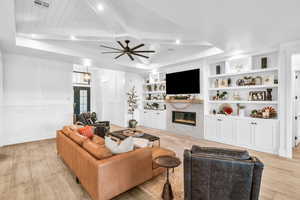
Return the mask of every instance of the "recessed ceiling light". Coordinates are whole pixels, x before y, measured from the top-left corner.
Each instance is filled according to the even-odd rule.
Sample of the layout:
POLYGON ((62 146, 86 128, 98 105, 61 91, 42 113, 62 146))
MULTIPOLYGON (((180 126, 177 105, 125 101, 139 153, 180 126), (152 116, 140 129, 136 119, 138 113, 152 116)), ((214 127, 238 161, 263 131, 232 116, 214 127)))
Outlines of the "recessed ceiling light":
POLYGON ((182 42, 178 39, 176 39, 175 43, 178 44, 180 44, 182 42))
POLYGON ((70 38, 72 40, 76 40, 77 38, 75 36, 71 35, 70 38))
POLYGON ((34 39, 38 36, 35 34, 31 34, 31 38, 34 39))
POLYGON ((103 11, 104 9, 104 8, 102 4, 98 4, 97 7, 97 8, 99 11, 103 11))

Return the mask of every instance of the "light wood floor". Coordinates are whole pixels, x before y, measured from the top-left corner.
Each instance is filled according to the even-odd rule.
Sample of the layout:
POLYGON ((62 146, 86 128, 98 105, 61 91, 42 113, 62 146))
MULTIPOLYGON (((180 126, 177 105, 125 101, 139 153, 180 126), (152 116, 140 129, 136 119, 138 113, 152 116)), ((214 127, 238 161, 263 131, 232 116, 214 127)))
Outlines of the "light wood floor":
MULTIPOLYGON (((73 176, 57 155, 56 153, 55 140, 46 140, 35 142, 8 146, 0 148, 0 199, 11 200, 68 200, 90 200, 89 196, 75 180, 73 176)), ((250 151, 252 155, 259 157, 265 163, 260 199, 265 200, 295 200, 300 199, 300 148, 294 151, 294 159, 287 159, 265 153, 250 151)), ((174 135, 174 134, 158 130, 141 128, 148 132, 161 137, 161 146, 174 150, 181 159, 185 148, 189 148, 194 144, 205 146, 226 147, 232 148, 230 146, 208 141, 195 139, 190 137, 174 135)), ((155 199, 152 195, 138 187, 117 197, 118 200, 150 200, 155 199)))

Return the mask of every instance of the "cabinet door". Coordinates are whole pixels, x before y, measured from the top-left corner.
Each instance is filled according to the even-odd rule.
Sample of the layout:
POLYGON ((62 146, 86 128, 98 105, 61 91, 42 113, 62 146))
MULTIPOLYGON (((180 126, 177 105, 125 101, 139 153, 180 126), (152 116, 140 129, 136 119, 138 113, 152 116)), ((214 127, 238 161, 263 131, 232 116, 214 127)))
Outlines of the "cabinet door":
POLYGON ((217 126, 218 128, 219 133, 220 141, 221 142, 228 144, 234 144, 235 142, 235 135, 236 125, 235 121, 237 120, 229 119, 220 119, 219 121, 218 119, 219 126, 217 126))
POLYGON ((143 121, 143 125, 146 127, 149 127, 149 111, 145 110, 144 111, 143 119, 144 117, 143 121))
POLYGON ((217 141, 217 121, 215 117, 207 117, 209 116, 205 117, 205 139, 215 141, 217 141))
POLYGON ((240 121, 239 119, 236 125, 236 131, 237 141, 237 145, 244 147, 246 147, 251 148, 253 143, 252 135, 252 131, 253 127, 252 122, 249 120, 245 120, 241 119, 240 121))
POLYGON ((277 122, 272 120, 259 120, 255 121, 253 126, 254 142, 254 148, 257 150, 272 153, 276 150, 277 146, 277 139, 278 135, 277 133, 278 129, 277 126, 277 122))

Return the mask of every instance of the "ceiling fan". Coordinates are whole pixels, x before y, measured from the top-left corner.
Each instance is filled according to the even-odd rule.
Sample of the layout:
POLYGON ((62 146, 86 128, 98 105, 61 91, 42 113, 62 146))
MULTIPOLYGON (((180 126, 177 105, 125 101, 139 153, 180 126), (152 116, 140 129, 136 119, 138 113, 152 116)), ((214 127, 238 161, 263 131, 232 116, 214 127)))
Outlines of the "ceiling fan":
POLYGON ((134 60, 133 55, 136 56, 138 56, 149 59, 148 58, 150 57, 140 54, 143 53, 155 53, 155 51, 151 50, 136 50, 144 46, 146 44, 140 44, 132 48, 130 47, 129 46, 130 41, 129 40, 125 40, 126 45, 123 45, 122 42, 118 41, 117 40, 118 44, 123 48, 120 49, 103 45, 99 45, 102 47, 114 50, 116 51, 102 52, 102 54, 120 54, 114 58, 117 59, 122 56, 126 54, 127 54, 129 58, 133 61, 134 60))

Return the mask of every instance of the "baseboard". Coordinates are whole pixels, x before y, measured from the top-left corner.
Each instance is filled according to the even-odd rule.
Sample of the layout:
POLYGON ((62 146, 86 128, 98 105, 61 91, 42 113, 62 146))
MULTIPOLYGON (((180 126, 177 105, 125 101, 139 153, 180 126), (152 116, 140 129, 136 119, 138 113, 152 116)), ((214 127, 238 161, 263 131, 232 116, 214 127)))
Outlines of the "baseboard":
POLYGON ((13 141, 9 141, 4 144, 2 144, 2 146, 6 146, 10 145, 19 144, 23 143, 32 142, 43 140, 50 139, 55 139, 55 136, 51 135, 47 135, 49 136, 45 136, 36 138, 17 138, 13 141))

